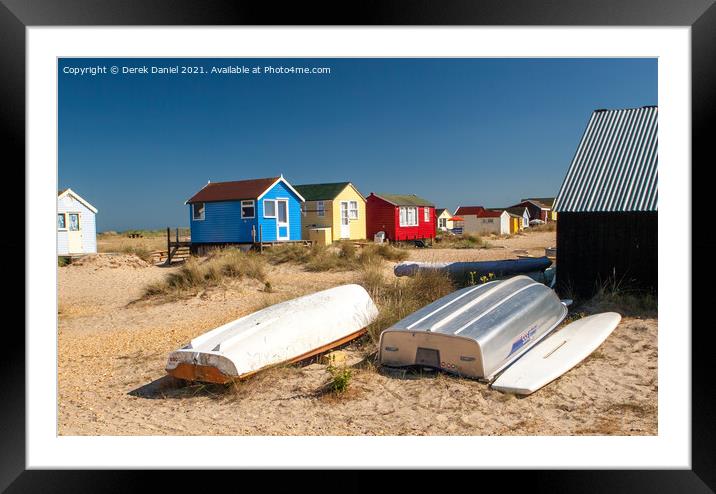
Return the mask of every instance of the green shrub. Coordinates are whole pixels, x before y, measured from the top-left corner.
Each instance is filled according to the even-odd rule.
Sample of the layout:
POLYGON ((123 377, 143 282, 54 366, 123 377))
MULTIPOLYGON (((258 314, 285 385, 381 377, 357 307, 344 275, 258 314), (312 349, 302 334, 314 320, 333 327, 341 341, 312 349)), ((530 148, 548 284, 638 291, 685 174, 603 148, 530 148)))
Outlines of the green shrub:
POLYGON ((352 376, 352 369, 344 365, 338 367, 331 364, 328 365, 326 371, 331 375, 330 387, 332 391, 339 394, 345 392, 349 387, 352 376))

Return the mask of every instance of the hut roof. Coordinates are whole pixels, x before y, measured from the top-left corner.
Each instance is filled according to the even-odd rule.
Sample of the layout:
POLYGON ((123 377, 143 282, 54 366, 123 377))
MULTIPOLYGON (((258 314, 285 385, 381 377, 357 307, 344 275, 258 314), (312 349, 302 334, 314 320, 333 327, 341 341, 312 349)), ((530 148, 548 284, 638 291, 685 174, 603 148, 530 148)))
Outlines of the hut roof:
POLYGON ((373 195, 382 199, 396 206, 423 206, 434 207, 433 203, 414 194, 409 194, 405 195, 397 194, 373 193, 373 195))
POLYGON ((271 187, 276 183, 281 180, 303 200, 302 195, 295 190, 282 176, 276 177, 236 181, 218 182, 210 182, 206 185, 192 197, 186 201, 186 204, 201 202, 209 202, 239 200, 258 199, 271 187))
POLYGON ((476 215, 485 210, 485 208, 481 206, 459 206, 454 214, 459 215, 476 215))
POLYGON ((308 201, 325 200, 334 200, 347 186, 352 185, 351 182, 339 182, 337 183, 309 184, 299 185, 295 186, 296 190, 308 201))
POLYGON ((654 106, 615 110, 595 110, 591 116, 554 204, 554 209, 559 212, 657 211, 658 207, 658 108, 654 106))

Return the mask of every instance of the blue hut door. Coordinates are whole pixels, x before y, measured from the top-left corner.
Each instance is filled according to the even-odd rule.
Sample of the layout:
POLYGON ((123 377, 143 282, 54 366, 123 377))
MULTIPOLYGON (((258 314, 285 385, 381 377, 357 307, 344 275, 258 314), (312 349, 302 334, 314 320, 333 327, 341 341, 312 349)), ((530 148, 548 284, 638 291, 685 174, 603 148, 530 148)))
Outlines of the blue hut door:
POLYGON ((288 199, 277 199, 277 240, 287 240, 290 238, 289 231, 288 203, 288 199))

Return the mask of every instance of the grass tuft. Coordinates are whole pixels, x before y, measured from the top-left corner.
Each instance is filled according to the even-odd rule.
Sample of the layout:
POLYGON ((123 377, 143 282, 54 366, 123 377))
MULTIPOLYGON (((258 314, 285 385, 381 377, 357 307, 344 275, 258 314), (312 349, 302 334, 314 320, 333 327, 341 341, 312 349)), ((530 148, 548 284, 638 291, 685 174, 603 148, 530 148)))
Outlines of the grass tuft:
POLYGON ((254 253, 247 253, 235 248, 229 248, 214 251, 205 261, 200 262, 195 258, 191 258, 175 272, 167 274, 164 280, 150 284, 145 288, 144 297, 163 296, 170 295, 175 296, 192 295, 203 289, 220 285, 225 282, 236 279, 248 278, 266 282, 266 261, 261 256, 254 253))
POLYGON ((657 301, 657 295, 653 292, 640 289, 629 286, 629 284, 613 278, 599 284, 596 292, 592 298, 579 305, 592 313, 610 311, 617 312, 624 316, 643 317, 657 317, 658 313, 657 301))
POLYGON ((153 256, 152 251, 143 245, 123 245, 119 252, 130 255, 134 255, 145 261, 149 263, 153 263, 153 256))
POLYGON ((369 244, 359 249, 351 242, 340 242, 330 247, 315 245, 309 248, 294 244, 279 245, 265 251, 264 254, 269 263, 274 264, 291 263, 303 265, 306 270, 314 272, 358 270, 367 265, 378 264, 383 260, 393 261, 406 259, 409 255, 405 250, 386 245, 369 244))
POLYGON ((490 244, 477 234, 469 234, 455 235, 438 235, 434 244, 434 248, 466 249, 490 248, 490 244))
POLYGON ((372 341, 377 343, 381 332, 385 329, 413 312, 454 291, 456 287, 450 277, 445 272, 429 270, 420 271, 413 277, 385 279, 379 269, 371 266, 363 269, 358 283, 362 285, 372 297, 379 309, 378 317, 368 328, 368 333, 372 341))

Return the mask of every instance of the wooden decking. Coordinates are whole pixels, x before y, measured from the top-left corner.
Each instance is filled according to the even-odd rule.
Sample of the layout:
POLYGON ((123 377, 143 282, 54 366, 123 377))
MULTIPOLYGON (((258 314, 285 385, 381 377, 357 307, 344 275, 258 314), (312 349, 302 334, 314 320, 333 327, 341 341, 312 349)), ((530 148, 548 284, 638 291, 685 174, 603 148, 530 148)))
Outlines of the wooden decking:
MULTIPOLYGON (((187 260, 192 254, 198 251, 200 255, 206 251, 201 248, 202 244, 198 244, 198 247, 192 244, 190 237, 180 237, 178 228, 175 229, 174 235, 172 235, 171 228, 167 227, 167 246, 166 250, 157 250, 152 253, 156 263, 161 263, 166 266, 170 265, 174 262, 179 262, 187 260)), ((238 246, 246 250, 252 249, 261 252, 265 249, 269 249, 278 245, 295 244, 309 247, 313 245, 314 241, 310 240, 285 240, 283 241, 275 241, 234 244, 229 243, 220 245, 223 247, 232 245, 238 246)), ((210 243, 207 249, 212 248, 210 243)))

